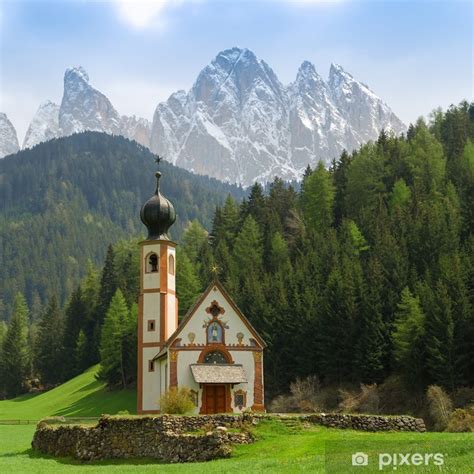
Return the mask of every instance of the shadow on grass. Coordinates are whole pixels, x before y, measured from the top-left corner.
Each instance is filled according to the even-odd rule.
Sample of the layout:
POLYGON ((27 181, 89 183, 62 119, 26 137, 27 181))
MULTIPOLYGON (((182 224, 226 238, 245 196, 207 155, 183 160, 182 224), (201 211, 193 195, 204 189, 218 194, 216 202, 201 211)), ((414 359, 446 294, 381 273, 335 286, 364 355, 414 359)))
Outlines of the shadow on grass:
POLYGON ((149 458, 118 459, 109 459, 93 461, 82 461, 68 457, 58 457, 41 453, 31 448, 21 452, 8 453, 0 455, 0 459, 5 457, 14 457, 20 455, 25 455, 32 459, 41 459, 54 461, 60 464, 69 465, 82 466, 80 465, 95 466, 122 465, 162 465, 166 463, 157 459, 149 458))
MULTIPOLYGON (((125 409, 130 413, 135 413, 136 407, 136 392, 132 390, 116 392, 111 391, 109 392, 99 390, 93 392, 74 402, 69 406, 61 408, 54 412, 53 416, 79 417, 83 416, 88 417, 97 417, 105 413, 114 414, 125 409)), ((95 384, 101 382, 91 382, 88 389, 95 384)))

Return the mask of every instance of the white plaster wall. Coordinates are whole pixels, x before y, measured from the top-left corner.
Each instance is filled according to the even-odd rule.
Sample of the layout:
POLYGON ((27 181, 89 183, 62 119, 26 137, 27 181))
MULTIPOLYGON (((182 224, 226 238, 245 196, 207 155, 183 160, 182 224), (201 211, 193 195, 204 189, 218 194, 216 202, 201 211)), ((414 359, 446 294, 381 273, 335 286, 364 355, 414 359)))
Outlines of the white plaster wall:
POLYGON ((143 343, 155 342, 159 342, 160 338, 160 293, 144 293, 143 296, 143 323, 142 327, 143 331, 143 343), (148 331, 148 320, 155 320, 155 331, 148 331))
POLYGON ((157 410, 160 396, 160 374, 158 370, 158 366, 156 363, 154 372, 148 372, 149 360, 152 360, 157 353, 157 348, 142 348, 143 357, 142 372, 143 381, 142 400, 142 406, 143 410, 157 410))
POLYGON ((196 363, 199 357, 200 351, 179 351, 177 368, 178 372, 178 387, 186 387, 192 390, 198 391, 198 405, 195 410, 195 413, 198 413, 202 403, 202 389, 200 389, 199 384, 196 383, 191 372, 190 365, 196 363))
POLYGON ((254 359, 252 351, 234 351, 230 350, 231 355, 236 365, 237 364, 241 364, 245 371, 247 378, 247 384, 235 384, 232 390, 232 407, 234 411, 238 412, 241 410, 234 406, 234 399, 233 392, 236 390, 241 389, 247 392, 246 405, 244 409, 252 406, 254 402, 253 394, 254 392, 254 378, 255 374, 254 365, 254 359))
POLYGON ((211 290, 210 292, 196 311, 193 316, 182 328, 178 337, 182 338, 182 344, 189 344, 188 335, 192 331, 196 336, 194 342, 196 344, 206 344, 206 332, 203 326, 205 322, 210 319, 211 315, 205 312, 206 308, 210 306, 215 299, 221 307, 225 310, 224 314, 219 316, 220 320, 227 323, 230 328, 225 330, 225 341, 226 345, 239 343, 236 335, 240 332, 244 334, 244 338, 242 342, 245 345, 250 345, 249 339, 253 337, 250 331, 230 305, 219 290, 215 291, 211 290))
POLYGON ((176 299, 175 295, 167 293, 166 297, 167 311, 167 334, 165 335, 165 339, 168 339, 174 332, 177 328, 176 307, 176 299))

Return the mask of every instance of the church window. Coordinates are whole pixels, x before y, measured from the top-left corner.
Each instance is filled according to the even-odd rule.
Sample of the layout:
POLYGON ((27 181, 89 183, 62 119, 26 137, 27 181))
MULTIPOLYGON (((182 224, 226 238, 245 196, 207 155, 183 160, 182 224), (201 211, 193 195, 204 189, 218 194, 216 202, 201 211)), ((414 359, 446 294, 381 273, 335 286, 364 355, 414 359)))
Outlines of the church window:
POLYGON ((155 320, 148 320, 148 331, 155 331, 155 320))
POLYGON ((158 272, 158 257, 154 252, 147 257, 146 266, 146 271, 147 273, 151 273, 158 272))
POLYGON ((153 360, 149 360, 149 372, 154 372, 155 368, 154 366, 154 362, 153 360))
POLYGON ((228 362, 224 354, 220 351, 212 351, 208 353, 207 353, 204 360, 204 363, 211 364, 224 364, 228 362))
POLYGON ((239 408, 240 409, 241 409, 246 406, 246 392, 242 390, 239 389, 234 392, 234 406, 239 408))
POLYGON ((169 274, 174 275, 175 275, 175 260, 173 255, 169 255, 169 259, 168 268, 169 274))
POLYGON ((213 321, 208 325, 207 330, 207 342, 210 343, 223 343, 223 329, 220 323, 216 321, 213 321))

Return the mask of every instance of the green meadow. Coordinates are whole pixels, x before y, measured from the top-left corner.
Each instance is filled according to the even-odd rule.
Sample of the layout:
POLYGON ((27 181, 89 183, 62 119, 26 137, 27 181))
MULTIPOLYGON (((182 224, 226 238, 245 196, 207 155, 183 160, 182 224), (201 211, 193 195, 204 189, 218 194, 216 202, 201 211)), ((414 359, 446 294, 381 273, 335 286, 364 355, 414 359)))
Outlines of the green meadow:
MULTIPOLYGON (((379 453, 440 453, 444 456, 443 472, 466 474, 471 472, 474 465, 474 434, 428 433, 370 433, 332 429, 315 426, 308 428, 298 425, 288 426, 278 421, 271 420, 263 422, 253 430, 257 440, 254 444, 235 447, 231 458, 202 463, 171 465, 148 459, 132 460, 109 460, 85 464, 71 459, 46 456, 31 450, 31 442, 35 428, 35 424, 0 424, 0 472, 34 472, 39 473, 62 472, 107 472, 112 469, 116 472, 140 472, 243 473, 273 472, 278 473, 313 472, 319 473, 370 472, 393 472, 393 465, 387 466, 381 471, 377 462, 379 453), (368 454, 370 461, 368 466, 352 467, 352 454, 360 452, 368 454)), ((76 417, 98 416, 103 413, 113 414, 123 410, 134 413, 135 401, 134 391, 109 392, 95 378, 96 366, 66 383, 46 393, 19 397, 15 399, 0 402, 0 420, 37 420, 45 416, 58 415, 76 417)), ((397 466, 397 472, 441 472, 440 467, 431 464, 427 466, 397 466)))

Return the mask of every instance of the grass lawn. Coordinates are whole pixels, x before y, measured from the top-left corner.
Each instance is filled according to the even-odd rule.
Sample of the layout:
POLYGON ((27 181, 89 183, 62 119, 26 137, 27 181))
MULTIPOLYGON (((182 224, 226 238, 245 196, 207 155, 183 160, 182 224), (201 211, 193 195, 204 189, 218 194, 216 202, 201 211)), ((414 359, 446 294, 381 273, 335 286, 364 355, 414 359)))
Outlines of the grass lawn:
MULTIPOLYGON (((368 468, 351 466, 351 453, 362 451, 372 456, 378 450, 390 452, 442 452, 445 457, 445 463, 442 472, 466 474, 471 472, 474 465, 474 434, 419 433, 367 433, 344 430, 329 429, 315 426, 308 429, 291 429, 275 421, 261 423, 255 430, 258 441, 252 445, 236 446, 231 458, 204 463, 182 464, 178 465, 162 464, 152 460, 112 460, 83 464, 71 459, 57 458, 41 455, 32 451, 30 445, 35 426, 0 425, 0 472, 35 472, 39 473, 60 472, 106 472, 112 468, 115 472, 153 472, 226 473, 248 473, 271 472, 279 473, 314 472, 332 472, 337 473, 352 472, 380 472, 376 462, 370 464, 368 468), (325 461, 325 452, 334 460, 326 466, 325 461)), ((396 472, 440 472, 438 466, 406 468, 399 466, 396 472)), ((383 470, 393 472, 393 467, 383 470)))
MULTIPOLYGON (((56 458, 42 455, 31 450, 31 442, 36 425, 1 424, 1 420, 38 420, 46 416, 59 415, 74 417, 88 417, 99 416, 104 413, 114 414, 123 409, 135 414, 136 398, 134 390, 114 392, 107 391, 102 383, 94 379, 98 367, 93 367, 81 375, 50 391, 39 395, 25 395, 12 400, 0 401, 0 474, 10 472, 17 473, 32 472, 39 473, 83 471, 105 473, 112 469, 116 472, 151 472, 228 473, 250 473, 271 472, 280 473, 317 472, 333 472, 339 474, 347 472, 380 472, 377 461, 379 453, 442 453, 446 460, 442 472, 465 474, 474 472, 474 434, 421 433, 368 433, 319 427, 304 428, 300 426, 288 426, 278 421, 264 421, 255 430, 258 441, 252 445, 236 446, 231 458, 203 463, 173 465, 145 459, 137 460, 108 460, 94 463, 82 464, 72 459, 56 458), (369 467, 351 467, 351 455, 357 452, 367 453, 370 458, 369 467)), ((397 472, 440 472, 440 468, 432 466, 426 468, 397 466, 397 472)), ((393 466, 383 470, 393 472, 393 466)))
POLYGON ((40 394, 27 394, 11 400, 0 401, 0 420, 38 420, 47 416, 57 415, 73 417, 86 417, 99 416, 104 413, 113 414, 126 409, 131 413, 136 413, 136 390, 107 391, 104 383, 96 380, 95 376, 99 366, 94 366, 87 371, 50 391, 40 394))

